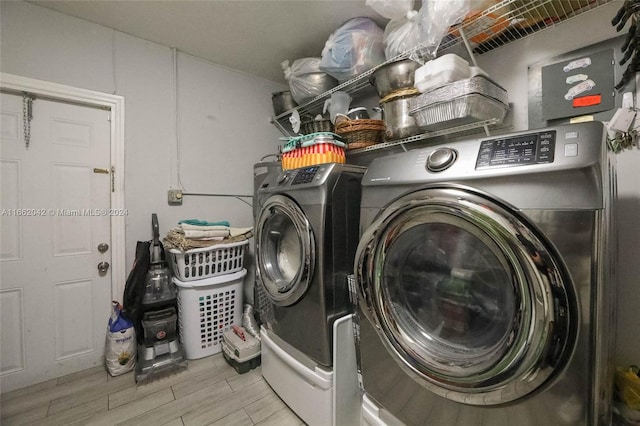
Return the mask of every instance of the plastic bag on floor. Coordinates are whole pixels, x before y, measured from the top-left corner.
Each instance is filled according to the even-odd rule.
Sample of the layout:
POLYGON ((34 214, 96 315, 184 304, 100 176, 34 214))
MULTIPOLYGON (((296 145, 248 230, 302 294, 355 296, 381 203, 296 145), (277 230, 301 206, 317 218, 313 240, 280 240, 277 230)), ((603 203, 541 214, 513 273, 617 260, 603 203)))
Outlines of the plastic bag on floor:
POLYGON ((122 314, 122 308, 118 302, 112 301, 112 313, 108 323, 105 346, 105 361, 107 369, 110 375, 117 376, 128 372, 132 370, 136 363, 136 355, 137 351, 136 344, 136 335, 133 323, 122 314))

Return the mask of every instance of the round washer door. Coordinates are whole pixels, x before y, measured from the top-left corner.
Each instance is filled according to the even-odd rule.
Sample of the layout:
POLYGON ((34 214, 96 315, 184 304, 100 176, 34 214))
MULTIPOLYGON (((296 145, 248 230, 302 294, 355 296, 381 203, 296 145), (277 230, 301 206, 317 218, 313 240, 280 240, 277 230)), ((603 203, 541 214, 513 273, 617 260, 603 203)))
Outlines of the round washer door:
POLYGON ((277 305, 288 306, 298 301, 305 294, 313 275, 315 256, 315 242, 313 233, 308 221, 301 209, 292 199, 282 195, 274 195, 267 200, 262 208, 256 222, 256 256, 259 279, 270 300, 277 305))
POLYGON ((508 205, 470 188, 450 184, 425 188, 401 197, 384 209, 362 237, 357 251, 355 270, 359 300, 363 312, 375 326, 380 338, 392 356, 413 379, 440 396, 471 405, 498 405, 519 399, 550 382, 563 368, 575 347, 578 319, 573 289, 561 263, 539 231, 508 205))

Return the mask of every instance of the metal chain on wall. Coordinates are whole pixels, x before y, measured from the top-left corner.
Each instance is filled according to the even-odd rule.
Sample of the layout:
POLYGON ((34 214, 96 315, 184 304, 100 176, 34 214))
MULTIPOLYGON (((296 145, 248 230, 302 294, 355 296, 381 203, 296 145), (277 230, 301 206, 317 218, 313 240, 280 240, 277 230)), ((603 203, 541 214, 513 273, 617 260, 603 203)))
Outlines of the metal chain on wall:
POLYGON ((24 92, 23 95, 23 130, 24 142, 27 149, 29 148, 31 136, 31 121, 33 118, 33 102, 36 98, 34 96, 28 93, 24 92))

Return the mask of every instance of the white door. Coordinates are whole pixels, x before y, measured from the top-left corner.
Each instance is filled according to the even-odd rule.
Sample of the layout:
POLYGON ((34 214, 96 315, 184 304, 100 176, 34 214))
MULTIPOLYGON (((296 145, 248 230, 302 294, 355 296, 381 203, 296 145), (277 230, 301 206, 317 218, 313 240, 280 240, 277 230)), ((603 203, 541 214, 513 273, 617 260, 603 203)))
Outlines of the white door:
POLYGON ((97 248, 101 243, 110 246, 110 205, 111 175, 99 169, 110 169, 110 134, 109 111, 50 100, 36 99, 33 103, 30 144, 27 148, 24 138, 23 103, 21 95, 2 94, 0 99, 2 108, 0 166, 1 189, 0 316, 0 390, 5 392, 98 365, 103 362, 106 325, 110 311, 111 289, 111 271, 100 272, 97 265, 102 262, 111 263, 111 247, 102 252, 97 248))

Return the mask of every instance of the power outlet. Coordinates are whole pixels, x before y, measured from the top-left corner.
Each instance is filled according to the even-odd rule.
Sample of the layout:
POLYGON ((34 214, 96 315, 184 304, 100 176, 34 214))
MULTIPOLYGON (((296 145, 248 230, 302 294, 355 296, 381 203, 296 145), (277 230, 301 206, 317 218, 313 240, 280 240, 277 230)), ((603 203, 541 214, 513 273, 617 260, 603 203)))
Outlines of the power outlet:
POLYGON ((171 205, 182 205, 183 194, 181 189, 169 189, 168 192, 168 204, 171 205))

